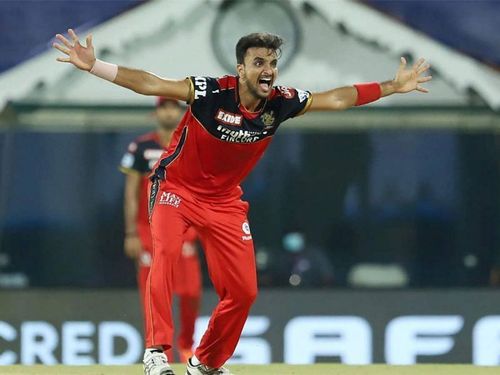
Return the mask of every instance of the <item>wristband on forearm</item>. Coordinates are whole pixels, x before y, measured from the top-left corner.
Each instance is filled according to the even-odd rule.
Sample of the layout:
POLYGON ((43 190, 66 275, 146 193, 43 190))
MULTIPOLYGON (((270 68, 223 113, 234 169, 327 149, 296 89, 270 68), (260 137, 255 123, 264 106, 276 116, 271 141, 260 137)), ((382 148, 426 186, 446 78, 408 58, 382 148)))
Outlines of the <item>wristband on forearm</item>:
POLYGON ((114 81, 117 75, 118 71, 118 66, 115 64, 109 63, 96 59, 95 63, 90 71, 90 73, 94 75, 109 81, 112 82, 114 81))
POLYGON ((371 82, 365 83, 354 84, 358 94, 357 99, 355 106, 363 105, 378 100, 381 96, 381 87, 379 83, 375 82, 371 82))

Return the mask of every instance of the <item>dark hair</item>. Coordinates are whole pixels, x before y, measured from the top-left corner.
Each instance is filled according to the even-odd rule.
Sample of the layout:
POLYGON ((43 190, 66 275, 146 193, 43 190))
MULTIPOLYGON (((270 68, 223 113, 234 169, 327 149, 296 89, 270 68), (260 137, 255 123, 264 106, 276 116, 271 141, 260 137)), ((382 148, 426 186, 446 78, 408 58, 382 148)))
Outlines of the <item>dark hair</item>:
POLYGON ((239 40, 236 46, 236 56, 237 64, 243 64, 245 55, 248 49, 254 47, 271 49, 277 52, 278 58, 281 56, 281 46, 284 41, 280 36, 274 34, 268 33, 251 33, 239 39, 239 40))

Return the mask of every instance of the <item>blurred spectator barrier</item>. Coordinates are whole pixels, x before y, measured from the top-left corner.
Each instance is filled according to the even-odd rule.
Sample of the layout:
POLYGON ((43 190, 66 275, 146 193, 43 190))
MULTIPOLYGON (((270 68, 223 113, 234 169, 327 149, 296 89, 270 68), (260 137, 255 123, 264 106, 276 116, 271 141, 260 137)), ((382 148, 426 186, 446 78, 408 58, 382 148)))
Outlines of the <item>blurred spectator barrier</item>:
MULTIPOLYGON (((488 286, 490 270, 500 263, 500 115, 487 109, 445 108, 365 108, 334 114, 308 114, 282 126, 263 160, 244 183, 245 198, 251 202, 250 220, 256 244, 261 286, 287 285, 295 288, 347 286, 349 270, 358 263, 398 264, 407 276, 399 286, 422 287, 488 286), (317 250, 314 258, 292 259, 289 263, 299 271, 292 273, 282 269, 283 259, 296 256, 282 249, 282 236, 297 227, 304 233, 308 246, 317 250), (324 283, 314 279, 314 259, 323 259, 328 268, 324 283), (300 274, 302 283, 289 278, 294 273, 300 274)), ((116 287, 134 286, 134 267, 122 254, 122 195, 123 177, 116 168, 128 142, 154 124, 150 107, 120 107, 42 106, 26 103, 11 103, 0 116, 0 288, 33 286, 116 287)))

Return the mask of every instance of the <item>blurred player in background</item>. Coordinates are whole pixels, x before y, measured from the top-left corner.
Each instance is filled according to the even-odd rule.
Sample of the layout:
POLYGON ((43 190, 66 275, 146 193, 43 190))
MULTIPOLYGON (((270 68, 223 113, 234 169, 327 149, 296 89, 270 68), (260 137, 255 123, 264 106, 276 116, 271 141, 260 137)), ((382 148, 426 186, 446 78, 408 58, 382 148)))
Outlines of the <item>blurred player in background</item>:
POLYGON ((423 77, 430 66, 421 58, 410 68, 406 68, 406 60, 402 58, 394 79, 380 83, 374 82, 357 84, 316 93, 283 86, 274 86, 278 72, 277 66, 283 40, 279 36, 267 33, 253 33, 240 38, 236 46, 236 75, 217 78, 199 76, 176 80, 162 78, 142 70, 131 69, 96 60, 91 36, 87 37, 86 46, 81 45, 77 35, 70 29, 71 42, 59 33, 56 37, 61 43, 53 46, 66 55, 58 59, 141 94, 159 95, 186 101, 190 106, 175 133, 170 147, 156 166, 153 174, 150 203, 151 227, 155 249, 147 290, 147 324, 146 347, 143 361, 145 375, 167 375, 174 374, 163 351, 171 346, 169 335, 172 319, 170 306, 173 284, 173 262, 178 256, 182 235, 188 226, 195 226, 203 243, 210 276, 219 297, 219 302, 212 314, 208 328, 195 352, 186 365, 186 375, 208 375, 231 374, 223 365, 233 354, 252 304, 257 296, 257 283, 253 241, 247 218, 248 203, 241 200, 242 191, 239 185, 260 159, 282 122, 310 111, 337 111, 369 103, 391 94, 415 91, 428 92, 421 84, 430 80, 431 76, 423 77))
MULTIPOLYGON (((173 133, 183 113, 183 109, 178 101, 160 97, 157 100, 155 113, 159 129, 139 137, 131 143, 121 161, 120 170, 126 174, 124 200, 125 234, 124 249, 127 256, 135 260, 137 267, 137 278, 144 314, 145 310, 146 281, 150 270, 153 248, 147 209, 148 205, 148 177, 153 167, 169 144, 173 133)), ((193 337, 200 304, 202 286, 199 262, 196 245, 197 235, 195 230, 191 226, 184 235, 184 242, 182 246, 182 254, 174 269, 174 293, 179 297, 180 323, 180 330, 177 340, 177 348, 180 362, 185 362, 192 355, 193 337)), ((173 352, 169 349, 168 354, 169 358, 173 359, 173 352)))

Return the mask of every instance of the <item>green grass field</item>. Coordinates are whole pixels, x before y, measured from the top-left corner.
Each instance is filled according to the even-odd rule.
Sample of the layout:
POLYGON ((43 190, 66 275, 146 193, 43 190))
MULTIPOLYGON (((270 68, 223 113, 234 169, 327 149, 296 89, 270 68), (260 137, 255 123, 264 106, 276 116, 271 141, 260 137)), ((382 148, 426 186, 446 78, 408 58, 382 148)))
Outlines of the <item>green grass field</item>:
MULTIPOLYGON (((235 375, 387 375, 486 375, 500 374, 500 367, 479 367, 468 365, 432 365, 398 366, 377 365, 361 366, 351 366, 335 364, 299 365, 291 365, 274 364, 261 366, 255 365, 233 365, 229 367, 235 375)), ((142 375, 142 365, 126 366, 27 366, 16 365, 14 366, 0 366, 0 375, 9 374, 44 375, 78 375, 82 374, 91 375, 142 375)), ((182 365, 173 365, 177 375, 185 375, 185 367, 182 365)))

